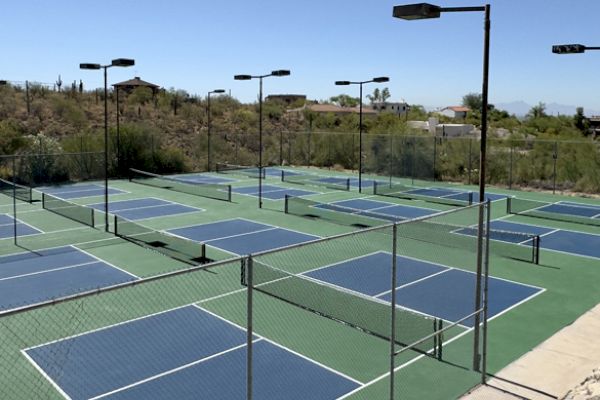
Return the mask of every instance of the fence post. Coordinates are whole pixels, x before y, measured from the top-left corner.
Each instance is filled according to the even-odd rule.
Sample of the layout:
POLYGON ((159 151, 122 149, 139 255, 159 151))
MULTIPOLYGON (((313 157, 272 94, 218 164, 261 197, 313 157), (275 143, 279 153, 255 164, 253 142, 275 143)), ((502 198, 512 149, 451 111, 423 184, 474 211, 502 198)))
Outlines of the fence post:
POLYGON ((412 149, 413 155, 412 153, 411 173, 411 182, 414 187, 415 172, 416 156, 416 138, 412 137, 411 139, 412 149))
POLYGON ((513 189, 512 188, 513 167, 513 157, 514 147, 511 142, 510 149, 510 151, 509 156, 510 154, 509 163, 509 190, 513 189))
MULTIPOLYGON (((280 129, 280 146, 279 157, 280 161, 278 165, 283 166, 283 129, 280 129)), ((289 140, 288 138, 288 142, 289 144, 289 140)))
POLYGON ((558 153, 558 142, 556 141, 554 142, 553 157, 553 194, 555 194, 556 186, 557 163, 558 153))
POLYGON ((12 160, 12 167, 13 195, 13 220, 14 240, 14 244, 17 245, 18 232, 17 231, 17 215, 16 192, 16 156, 13 155, 12 160))
POLYGON ((469 145, 468 164, 468 183, 470 186, 471 182, 472 164, 472 139, 469 139, 469 145))
POLYGON ((246 260, 246 274, 247 296, 247 345, 246 343, 247 351, 247 372, 246 370, 247 380, 246 386, 247 392, 247 400, 252 400, 253 390, 252 384, 253 382, 253 372, 252 368, 253 364, 253 342, 252 344, 253 336, 253 260, 251 254, 246 260))
POLYGON ((476 284, 475 287, 475 307, 474 311, 476 311, 474 324, 473 351, 473 371, 480 371, 480 364, 481 358, 479 346, 480 340, 480 326, 481 316, 479 312, 482 303, 481 296, 481 279, 483 263, 484 237, 483 238, 484 216, 484 203, 479 203, 478 208, 478 215, 477 248, 476 284))
POLYGON ((395 360, 396 316, 396 292, 397 280, 396 276, 397 268, 397 225, 393 224, 392 247, 393 245, 392 254, 391 298, 391 320, 390 343, 390 400, 394 400, 394 396, 395 376, 394 378, 395 360))
MULTIPOLYGON (((392 187, 393 165, 394 165, 393 159, 394 161, 394 156, 393 137, 393 132, 390 132, 390 154, 389 173, 389 179, 390 187, 392 187)), ((374 186, 375 184, 377 182, 374 182, 374 186)))
POLYGON ((433 139, 434 143, 433 144, 433 182, 437 181, 436 180, 436 163, 437 143, 437 139, 434 135, 433 139))
POLYGON ((331 169, 332 161, 331 157, 331 153, 332 139, 331 140, 332 133, 329 133, 327 134, 328 138, 328 165, 329 169, 331 169))
POLYGON ((486 213, 485 236, 484 268, 483 299, 483 310, 482 355, 482 372, 481 370, 482 378, 481 383, 486 384, 487 366, 487 338, 488 330, 487 332, 488 314, 488 293, 489 271, 489 247, 490 237, 491 201, 489 198, 486 203, 486 213))

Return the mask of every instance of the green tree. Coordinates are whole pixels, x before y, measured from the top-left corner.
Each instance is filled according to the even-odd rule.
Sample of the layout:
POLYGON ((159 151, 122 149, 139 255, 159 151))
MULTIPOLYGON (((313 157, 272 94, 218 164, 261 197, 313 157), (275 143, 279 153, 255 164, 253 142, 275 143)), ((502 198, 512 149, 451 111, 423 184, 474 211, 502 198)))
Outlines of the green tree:
POLYGON ((542 118, 547 116, 546 111, 546 104, 542 102, 539 102, 538 105, 532 107, 528 113, 527 116, 528 118, 533 119, 542 118))
POLYGON ((575 127, 578 129, 586 136, 590 134, 589 128, 590 126, 589 121, 585 116, 583 107, 577 107, 575 116, 573 118, 575 127))
POLYGON ((360 100, 357 98, 344 94, 340 94, 340 95, 329 98, 331 102, 338 105, 342 107, 354 107, 359 105, 360 100))
POLYGON ((483 102, 481 93, 469 93, 465 95, 464 95, 462 99, 462 105, 469 108, 474 111, 481 111, 483 102))
POLYGON ((385 87, 381 92, 381 96, 380 97, 382 102, 386 102, 391 96, 389 89, 389 88, 385 87))
POLYGON ((372 105, 373 104, 381 101, 381 92, 379 88, 375 88, 372 95, 367 95, 367 97, 372 105))

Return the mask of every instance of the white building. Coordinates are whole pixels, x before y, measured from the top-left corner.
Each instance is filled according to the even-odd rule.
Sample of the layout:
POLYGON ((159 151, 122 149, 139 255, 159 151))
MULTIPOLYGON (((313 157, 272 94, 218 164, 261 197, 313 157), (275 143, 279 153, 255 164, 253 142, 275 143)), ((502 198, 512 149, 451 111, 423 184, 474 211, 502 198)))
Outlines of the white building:
POLYGON ((467 115, 467 113, 471 111, 471 109, 467 107, 461 106, 450 106, 444 108, 438 112, 440 114, 450 118, 459 119, 465 119, 467 115))
POLYGON ((404 102, 377 102, 372 105, 373 109, 379 112, 386 112, 393 113, 397 115, 402 116, 407 114, 410 108, 408 104, 404 102))

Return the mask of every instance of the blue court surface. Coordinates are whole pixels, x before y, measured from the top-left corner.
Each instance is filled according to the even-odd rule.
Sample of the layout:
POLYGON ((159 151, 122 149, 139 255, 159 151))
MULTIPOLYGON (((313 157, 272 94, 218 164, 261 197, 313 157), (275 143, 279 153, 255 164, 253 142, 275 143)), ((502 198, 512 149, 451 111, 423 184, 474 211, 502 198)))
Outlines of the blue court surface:
POLYGON ((559 214, 570 215, 581 217, 585 217, 595 219, 600 219, 600 205, 594 205, 572 202, 568 202, 563 201, 554 203, 533 209, 533 210, 551 213, 555 213, 559 214))
POLYGON ((168 178, 170 178, 193 184, 225 184, 237 181, 236 180, 228 178, 219 177, 207 174, 199 173, 193 174, 187 174, 169 175, 168 178))
MULTIPOLYGON (((397 305, 404 308, 451 322, 456 322, 469 315, 475 310, 475 287, 476 275, 471 272, 402 256, 397 256, 397 305)), ((385 252, 377 252, 369 255, 348 260, 307 272, 306 276, 386 301, 391 301, 391 274, 392 254, 385 252)), ((541 288, 496 278, 489 277, 489 293, 488 314, 491 319, 542 292, 541 288)), ((473 327, 474 322, 471 318, 461 323, 465 327, 473 327)))
POLYGON ((269 167, 265 168, 265 175, 268 177, 275 177, 279 179, 281 178, 282 172, 283 171, 285 171, 285 174, 290 176, 295 175, 299 175, 303 173, 286 169, 285 169, 274 167, 269 167))
MULTIPOLYGON (((299 197, 308 195, 319 194, 316 192, 304 190, 294 189, 272 185, 262 185, 262 194, 263 198, 271 200, 280 200, 284 199, 286 195, 299 197)), ((240 187, 232 188, 232 192, 245 195, 258 197, 259 190, 257 184, 252 186, 240 187)))
POLYGON ((236 255, 246 255, 268 250, 279 248, 314 240, 319 238, 318 236, 310 235, 244 219, 234 219, 168 230, 168 233, 206 244, 236 255))
POLYGON ((137 277, 100 260, 72 246, 55 248, 0 257, 0 310, 5 310, 45 301, 90 290, 113 285, 138 279, 137 277))
MULTIPOLYGON (((6 214, 0 214, 0 239, 13 238, 14 236, 14 221, 13 217, 6 214)), ((25 236, 41 233, 43 232, 31 226, 24 223, 17 218, 17 236, 25 236)))
MULTIPOLYGON (((205 211, 202 209, 196 208, 156 198, 142 198, 138 199, 110 202, 109 207, 109 213, 131 220, 136 220, 175 215, 193 212, 205 211)), ((105 212, 104 203, 99 203, 88 205, 88 206, 103 212, 105 212)))
MULTIPOLYGON (((95 398, 126 399, 149 399, 153 398, 187 400, 198 399, 243 399, 246 395, 246 330, 199 307, 190 305, 24 350, 28 357, 66 397, 75 400, 95 398)), ((359 387, 360 383, 293 352, 263 337, 255 336, 253 343, 253 394, 256 399, 323 400, 335 399, 359 387)))
MULTIPOLYGON (((478 202, 479 198, 479 194, 454 189, 440 188, 420 188, 408 191, 405 193, 413 194, 421 196, 425 196, 441 198, 446 198, 454 200, 464 201, 468 202, 470 199, 474 203, 478 202)), ((485 194, 486 200, 495 201, 504 199, 508 196, 486 192, 485 194)))
POLYGON ((416 218, 438 213, 439 210, 402 205, 391 203, 367 199, 352 199, 317 205, 316 207, 327 209, 336 212, 342 212, 390 221, 398 221, 416 218))
MULTIPOLYGON (((352 177, 322 177, 324 178, 317 179, 317 181, 343 186, 349 181, 350 186, 358 188, 359 186, 359 179, 352 177)), ((362 187, 364 188, 373 186, 375 181, 371 179, 362 179, 362 187)), ((377 181, 378 184, 383 184, 386 182, 377 181)))
MULTIPOLYGON (((600 235, 552 228, 511 222, 504 220, 497 220, 490 223, 492 229, 505 231, 540 235, 540 248, 573 254, 587 257, 600 258, 600 235)), ((498 240, 510 241, 510 238, 501 238, 498 240)))
MULTIPOLYGON (((97 196, 103 196, 105 192, 104 186, 96 184, 77 184, 73 185, 68 185, 48 187, 41 187, 36 189, 41 192, 46 193, 59 198, 67 200, 68 199, 81 198, 97 196)), ((109 195, 113 195, 127 193, 125 191, 109 187, 108 190, 109 195)))

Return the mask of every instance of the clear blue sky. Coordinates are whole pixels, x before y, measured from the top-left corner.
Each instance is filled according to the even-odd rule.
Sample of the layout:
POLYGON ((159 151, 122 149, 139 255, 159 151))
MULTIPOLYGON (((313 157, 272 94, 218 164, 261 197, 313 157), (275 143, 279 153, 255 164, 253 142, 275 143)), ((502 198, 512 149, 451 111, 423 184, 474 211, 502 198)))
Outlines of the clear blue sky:
MULTIPOLYGON (((382 75, 389 75, 392 100, 405 99, 408 103, 440 106, 460 103, 463 94, 481 91, 483 13, 444 14, 441 19, 409 22, 392 18, 392 6, 404 3, 399 0, 308 0, 298 1, 276 0, 100 0, 6 0, 2 5, 0 78, 16 81, 54 82, 60 73, 65 84, 82 78, 87 88, 102 86, 100 71, 80 71, 79 62, 107 63, 118 57, 135 58, 136 66, 128 69, 116 68, 109 70, 109 84, 137 76, 167 88, 176 87, 201 96, 213 88, 225 88, 242 101, 254 101, 259 83, 233 80, 234 73, 261 74, 283 68, 293 71, 290 77, 265 80, 265 93, 302 93, 313 99, 324 99, 342 92, 354 95, 358 88, 338 88, 333 83, 336 79, 363 80, 382 75)), ((590 46, 600 46, 600 0, 491 0, 492 14, 490 101, 494 103, 523 100, 529 103, 554 102, 600 109, 600 51, 577 55, 554 56, 549 49, 553 43, 580 43, 590 46)), ((444 6, 482 5, 478 0, 453 1, 443 0, 433 3, 444 6)))

